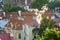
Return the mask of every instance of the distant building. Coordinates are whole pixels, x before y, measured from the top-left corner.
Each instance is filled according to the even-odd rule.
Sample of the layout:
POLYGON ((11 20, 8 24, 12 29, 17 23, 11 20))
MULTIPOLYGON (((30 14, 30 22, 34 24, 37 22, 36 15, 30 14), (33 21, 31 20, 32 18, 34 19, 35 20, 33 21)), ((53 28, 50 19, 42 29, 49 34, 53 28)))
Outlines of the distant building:
POLYGON ((10 3, 9 2, 13 4, 14 6, 18 5, 19 6, 24 6, 26 1, 27 1, 27 5, 31 5, 30 4, 32 0, 3 0, 3 3, 8 3, 6 2, 10 3))

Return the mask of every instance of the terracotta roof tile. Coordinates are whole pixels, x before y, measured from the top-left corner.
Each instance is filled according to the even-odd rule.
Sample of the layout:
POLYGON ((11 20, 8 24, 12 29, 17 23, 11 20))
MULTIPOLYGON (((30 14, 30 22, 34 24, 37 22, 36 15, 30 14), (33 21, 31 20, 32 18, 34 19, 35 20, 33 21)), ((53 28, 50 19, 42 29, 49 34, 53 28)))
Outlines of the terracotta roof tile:
POLYGON ((35 15, 36 16, 34 12, 22 12, 22 14, 20 15, 25 16, 31 16, 35 15))
POLYGON ((53 14, 45 13, 46 16, 50 18, 55 14, 53 14))
POLYGON ((13 25, 13 29, 20 30, 22 29, 22 20, 12 19, 8 24, 7 22, 6 27, 11 27, 11 24, 10 23, 14 24, 13 25))
POLYGON ((10 13, 7 13, 5 18, 10 18, 10 13))
MULTIPOLYGON (((11 17, 13 17, 11 21, 6 24, 6 27, 10 27, 11 25, 10 24, 11 22, 14 26, 13 29, 20 30, 22 30, 22 25, 25 24, 35 25, 36 22, 38 25, 37 21, 32 18, 33 16, 37 16, 33 13, 35 12, 22 12, 21 15, 23 16, 27 16, 23 19, 25 20, 18 20, 17 18, 18 14, 19 13, 12 13, 13 16, 11 17), (14 19, 15 17, 16 19, 14 19)), ((9 15, 8 13, 7 17, 9 15)), ((36 24, 36 26, 37 26, 37 25, 36 24)))

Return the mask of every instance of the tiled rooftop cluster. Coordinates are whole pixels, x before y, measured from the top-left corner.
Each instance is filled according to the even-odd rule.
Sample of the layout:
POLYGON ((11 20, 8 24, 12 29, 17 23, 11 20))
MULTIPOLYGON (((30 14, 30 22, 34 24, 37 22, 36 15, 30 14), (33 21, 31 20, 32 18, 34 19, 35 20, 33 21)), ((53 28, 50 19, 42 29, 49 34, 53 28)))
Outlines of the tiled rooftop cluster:
POLYGON ((6 27, 10 27, 13 26, 13 29, 20 30, 22 29, 22 25, 27 24, 32 27, 34 26, 38 26, 38 25, 37 21, 33 19, 33 16, 38 16, 34 13, 36 12, 21 12, 20 17, 18 12, 12 12, 10 13, 6 13, 4 17, 3 13, 0 13, 0 18, 2 15, 2 19, 9 19, 10 20, 6 25, 6 27))

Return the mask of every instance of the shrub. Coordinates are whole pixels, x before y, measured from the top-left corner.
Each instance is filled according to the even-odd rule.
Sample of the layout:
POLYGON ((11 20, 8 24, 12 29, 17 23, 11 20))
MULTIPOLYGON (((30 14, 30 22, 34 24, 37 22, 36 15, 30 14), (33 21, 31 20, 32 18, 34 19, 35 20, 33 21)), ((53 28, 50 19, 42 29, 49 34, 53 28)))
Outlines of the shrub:
POLYGON ((16 12, 20 10, 22 11, 26 11, 21 7, 17 6, 15 7, 14 7, 9 11, 14 12, 16 12))
POLYGON ((34 28, 32 31, 33 34, 35 35, 39 33, 39 28, 34 28))
POLYGON ((38 36, 37 35, 37 40, 60 40, 60 30, 57 28, 53 28, 55 29, 47 29, 44 31, 44 35, 42 37, 38 36))
POLYGON ((3 5, 3 10, 6 12, 10 12, 10 11, 12 8, 13 7, 11 3, 6 3, 4 4, 3 5))
POLYGON ((54 29, 47 29, 44 33, 44 40, 60 40, 60 31, 56 28, 54 29))

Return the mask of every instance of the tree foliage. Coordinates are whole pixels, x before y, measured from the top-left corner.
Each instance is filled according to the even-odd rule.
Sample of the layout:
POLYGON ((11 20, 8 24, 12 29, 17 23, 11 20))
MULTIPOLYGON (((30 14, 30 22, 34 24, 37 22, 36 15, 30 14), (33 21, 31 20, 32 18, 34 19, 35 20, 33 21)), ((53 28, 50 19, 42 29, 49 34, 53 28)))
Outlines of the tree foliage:
POLYGON ((40 10, 42 7, 43 6, 49 2, 49 0, 34 0, 31 4, 31 8, 36 8, 40 10))
POLYGON ((35 36, 37 32, 38 35, 39 31, 39 28, 34 28, 32 31, 32 32, 34 35, 35 36))
POLYGON ((11 7, 13 8, 9 11, 14 12, 16 12, 20 10, 21 11, 25 11, 24 8, 17 6, 15 7, 11 7))
POLYGON ((50 28, 48 29, 52 28, 52 26, 56 23, 51 19, 47 19, 47 18, 43 13, 41 22, 40 26, 40 30, 39 34, 42 35, 43 35, 43 31, 47 29, 45 28, 50 28))
POLYGON ((23 11, 25 11, 24 8, 23 8, 19 6, 14 6, 10 3, 6 3, 4 4, 3 5, 3 10, 6 12, 16 12, 20 10, 23 11))
POLYGON ((51 9, 55 9, 56 7, 60 7, 60 1, 53 1, 55 2, 51 2, 48 4, 48 8, 51 9))
POLYGON ((56 28, 54 29, 47 29, 44 33, 44 37, 43 35, 44 39, 45 40, 60 40, 60 31, 56 28))
POLYGON ((6 12, 10 12, 10 11, 12 8, 13 7, 11 3, 6 3, 4 4, 3 5, 3 10, 6 12))
POLYGON ((37 35, 37 40, 60 40, 60 30, 58 28, 50 29, 47 28, 44 32, 43 36, 42 37, 38 36, 37 35))

